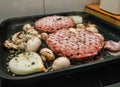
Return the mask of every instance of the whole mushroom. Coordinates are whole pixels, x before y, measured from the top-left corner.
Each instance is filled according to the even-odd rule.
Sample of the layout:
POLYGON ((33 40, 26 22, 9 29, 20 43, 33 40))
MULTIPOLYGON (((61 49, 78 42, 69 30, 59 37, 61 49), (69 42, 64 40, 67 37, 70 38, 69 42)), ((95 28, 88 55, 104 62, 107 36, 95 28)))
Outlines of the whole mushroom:
POLYGON ((43 61, 48 61, 46 60, 50 61, 53 61, 55 59, 55 55, 54 54, 51 50, 47 48, 44 48, 40 50, 40 55, 43 61))
POLYGON ((86 27, 86 29, 94 33, 98 33, 98 30, 96 25, 94 24, 87 24, 86 27))
POLYGON ((41 33, 41 39, 45 41, 48 35, 47 33, 41 33))
POLYGON ((23 30, 26 31, 27 31, 33 27, 29 24, 26 24, 23 26, 23 30))

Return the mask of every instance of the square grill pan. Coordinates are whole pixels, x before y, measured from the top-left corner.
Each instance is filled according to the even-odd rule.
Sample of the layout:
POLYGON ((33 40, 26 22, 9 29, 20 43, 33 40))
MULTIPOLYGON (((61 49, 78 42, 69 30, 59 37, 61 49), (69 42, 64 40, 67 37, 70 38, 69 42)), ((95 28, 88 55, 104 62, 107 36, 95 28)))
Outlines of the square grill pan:
POLYGON ((92 23, 97 25, 99 32, 100 33, 104 36, 105 40, 110 40, 119 41, 120 39, 120 26, 117 26, 110 23, 104 20, 90 14, 85 12, 66 12, 62 13, 51 14, 43 15, 37 15, 27 16, 11 18, 5 20, 1 22, 0 27, 0 77, 3 79, 16 82, 23 82, 27 81, 29 82, 38 81, 44 79, 46 79, 54 77, 58 77, 64 75, 72 74, 78 72, 80 72, 88 70, 93 69, 110 64, 113 64, 117 62, 120 62, 120 56, 113 56, 109 55, 106 51, 102 50, 100 53, 104 58, 104 60, 102 60, 80 64, 70 67, 54 71, 50 71, 45 73, 39 72, 41 73, 36 73, 28 75, 22 76, 12 76, 11 73, 8 72, 6 66, 7 68, 7 64, 5 63, 9 62, 7 60, 9 52, 4 48, 3 44, 6 39, 10 36, 19 31, 22 30, 22 26, 27 23, 29 23, 33 25, 35 21, 39 19, 40 18, 50 15, 60 15, 65 16, 78 15, 83 17, 83 22, 86 23, 92 23))

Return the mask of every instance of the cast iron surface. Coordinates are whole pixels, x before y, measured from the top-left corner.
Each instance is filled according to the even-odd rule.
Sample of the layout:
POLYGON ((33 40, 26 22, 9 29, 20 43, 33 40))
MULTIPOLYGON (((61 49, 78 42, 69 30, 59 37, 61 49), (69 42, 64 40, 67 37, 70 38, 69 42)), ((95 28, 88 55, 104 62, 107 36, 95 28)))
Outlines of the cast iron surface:
POLYGON ((22 80, 23 81, 35 81, 39 80, 46 79, 54 77, 59 77, 61 76, 70 74, 85 71, 92 69, 95 69, 99 67, 111 64, 114 64, 116 62, 120 62, 120 56, 116 56, 116 57, 109 55, 106 51, 102 50, 100 54, 104 57, 104 60, 92 62, 87 63, 78 65, 71 67, 70 67, 63 69, 50 72, 44 73, 37 73, 29 75, 21 76, 12 76, 11 73, 8 72, 6 67, 7 67, 6 63, 8 62, 7 60, 9 52, 4 48, 3 43, 5 40, 15 33, 21 30, 22 30, 22 26, 27 23, 34 25, 34 22, 40 18, 50 15, 61 15, 66 16, 75 15, 79 15, 83 17, 83 22, 86 23, 91 23, 96 24, 98 28, 100 33, 105 37, 105 40, 110 40, 119 41, 120 39, 120 27, 118 26, 116 26, 108 22, 98 18, 85 12, 63 12, 65 13, 60 13, 44 15, 37 15, 21 17, 11 18, 3 21, 0 25, 0 43, 0 77, 4 79, 13 81, 18 82, 22 80))

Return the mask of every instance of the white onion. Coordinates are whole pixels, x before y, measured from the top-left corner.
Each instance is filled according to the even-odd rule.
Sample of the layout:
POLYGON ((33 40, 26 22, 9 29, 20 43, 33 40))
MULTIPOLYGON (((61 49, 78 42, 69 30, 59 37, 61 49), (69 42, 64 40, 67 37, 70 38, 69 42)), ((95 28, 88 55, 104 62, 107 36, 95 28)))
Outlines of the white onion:
POLYGON ((70 60, 68 58, 64 57, 60 57, 58 58, 53 61, 52 68, 54 70, 56 70, 68 67, 69 65, 70 67, 70 60))
POLYGON ((44 69, 44 66, 40 56, 36 53, 34 52, 24 52, 26 53, 22 53, 10 60, 8 64, 9 66, 10 71, 14 73, 14 74, 21 75, 31 74, 32 73, 44 71, 41 69, 44 69))
POLYGON ((37 37, 32 37, 27 41, 26 50, 29 51, 34 51, 34 52, 38 50, 41 44, 41 40, 37 37))

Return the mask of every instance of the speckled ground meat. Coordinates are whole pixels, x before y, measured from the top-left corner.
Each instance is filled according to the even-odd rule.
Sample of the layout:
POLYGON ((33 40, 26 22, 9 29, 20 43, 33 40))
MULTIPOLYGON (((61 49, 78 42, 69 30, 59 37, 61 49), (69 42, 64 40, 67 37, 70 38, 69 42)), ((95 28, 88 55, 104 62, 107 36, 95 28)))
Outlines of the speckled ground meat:
POLYGON ((35 27, 41 31, 47 32, 50 33, 48 32, 53 32, 60 29, 65 28, 73 27, 74 26, 74 22, 71 18, 63 16, 59 16, 53 15, 55 16, 48 16, 40 19, 35 22, 35 27))
POLYGON ((59 31, 53 33, 49 35, 46 41, 46 42, 48 45, 53 51, 54 52, 60 56, 65 56, 69 58, 70 59, 84 59, 90 57, 92 57, 98 54, 98 53, 101 49, 103 45, 103 43, 99 37, 93 33, 89 31, 77 28, 74 32, 72 32, 69 30, 64 29, 58 30, 59 31))

